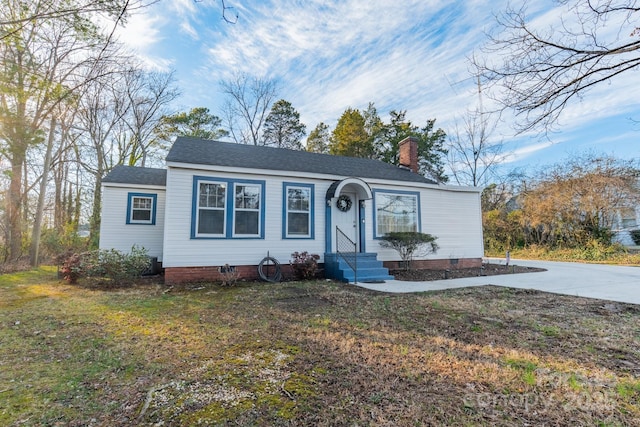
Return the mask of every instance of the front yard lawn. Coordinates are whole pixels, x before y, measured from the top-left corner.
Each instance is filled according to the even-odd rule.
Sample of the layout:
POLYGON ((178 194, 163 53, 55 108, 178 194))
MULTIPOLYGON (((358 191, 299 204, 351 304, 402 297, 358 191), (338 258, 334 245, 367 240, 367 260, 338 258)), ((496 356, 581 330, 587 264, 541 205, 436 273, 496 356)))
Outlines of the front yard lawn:
POLYGON ((152 282, 126 289, 104 290, 69 285, 56 279, 55 270, 45 269, 0 276, 0 425, 18 426, 55 425, 260 425, 358 426, 487 425, 640 425, 640 306, 490 286, 416 294, 384 294, 333 282, 243 283, 229 289, 206 283, 173 290, 152 282))

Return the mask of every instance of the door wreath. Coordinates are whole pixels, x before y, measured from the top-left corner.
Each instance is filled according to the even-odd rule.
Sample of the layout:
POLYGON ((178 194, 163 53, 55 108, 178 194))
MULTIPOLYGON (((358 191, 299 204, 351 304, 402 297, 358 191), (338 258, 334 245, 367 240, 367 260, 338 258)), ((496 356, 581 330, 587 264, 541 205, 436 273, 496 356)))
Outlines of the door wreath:
POLYGON ((352 206, 352 201, 350 197, 346 195, 340 195, 336 203, 337 206, 340 211, 346 212, 350 210, 352 206))

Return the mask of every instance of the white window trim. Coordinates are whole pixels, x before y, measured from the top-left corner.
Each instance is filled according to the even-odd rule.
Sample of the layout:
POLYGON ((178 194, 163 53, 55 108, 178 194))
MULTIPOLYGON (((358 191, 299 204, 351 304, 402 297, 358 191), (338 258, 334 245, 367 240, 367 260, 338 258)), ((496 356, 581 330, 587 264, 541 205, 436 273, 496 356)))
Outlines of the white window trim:
POLYGON ((312 188, 308 186, 294 185, 289 184, 285 186, 285 237, 289 239, 304 238, 311 238, 312 234, 312 219, 311 221, 313 205, 312 204, 312 188), (289 189, 297 189, 306 191, 308 195, 308 208, 306 211, 300 210, 289 209, 289 189), (306 213, 307 217, 308 233, 304 234, 298 234, 300 233, 293 234, 289 232, 289 213, 306 213))
POLYGON ((410 197, 414 198, 416 206, 416 231, 421 233, 421 221, 420 196, 419 192, 415 192, 394 190, 374 190, 373 198, 374 200, 374 207, 373 211, 375 218, 373 222, 374 232, 374 239, 380 239, 385 235, 379 233, 378 220, 379 222, 378 207, 377 199, 378 195, 384 195, 399 196, 410 197))
POLYGON ((226 237, 227 223, 227 211, 228 207, 227 198, 227 193, 229 190, 229 183, 222 181, 207 180, 201 179, 203 180, 197 180, 197 190, 196 213, 196 220, 195 237, 223 238, 226 237), (224 208, 212 207, 204 207, 200 206, 200 184, 210 184, 214 185, 216 184, 224 186, 225 190, 224 203, 224 208), (200 221, 200 211, 202 210, 223 211, 223 226, 222 233, 198 233, 200 221))
POLYGON ((154 225, 155 223, 156 206, 157 200, 157 195, 153 194, 139 193, 128 193, 128 210, 127 215, 126 224, 141 225, 154 225), (145 199, 150 200, 151 206, 149 210, 150 218, 147 220, 134 220, 133 215, 134 211, 139 210, 146 210, 148 209, 134 208, 134 204, 135 199, 145 199))
POLYGON ((263 200, 262 190, 262 186, 258 184, 239 182, 234 182, 233 187, 232 199, 233 201, 233 212, 232 216, 233 226, 233 232, 232 237, 236 238, 257 237, 261 237, 261 212, 263 200), (236 189, 238 186, 249 187, 253 187, 257 188, 259 199, 259 204, 257 209, 241 208, 236 208, 236 189), (257 212, 257 234, 240 234, 236 232, 236 212, 257 212))
MULTIPOLYGON (((190 239, 264 239, 265 226, 266 182, 260 180, 238 179, 194 175, 191 204, 191 216, 190 239), (198 233, 200 217, 199 213, 200 207, 200 183, 224 185, 225 189, 225 196, 223 234, 198 233), (235 189, 237 185, 257 187, 260 199, 258 213, 258 234, 240 234, 234 233, 235 229, 235 215, 236 211, 235 204, 235 189)), ((222 209, 218 208, 201 208, 204 209, 222 209)))

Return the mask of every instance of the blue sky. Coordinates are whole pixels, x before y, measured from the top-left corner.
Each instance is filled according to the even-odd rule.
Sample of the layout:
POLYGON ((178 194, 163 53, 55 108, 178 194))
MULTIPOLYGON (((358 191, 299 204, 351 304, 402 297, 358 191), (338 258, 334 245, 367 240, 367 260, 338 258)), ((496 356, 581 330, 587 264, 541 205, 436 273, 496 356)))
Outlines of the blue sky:
MULTIPOLYGON (((434 117, 437 125, 451 135, 468 110, 477 107, 476 83, 470 76, 468 59, 472 54, 480 55, 479 47, 486 42, 485 32, 491 30, 495 22, 494 15, 504 9, 508 2, 501 0, 475 0, 449 1, 429 0, 377 1, 225 0, 239 16, 236 24, 224 23, 220 0, 162 0, 129 20, 126 28, 119 33, 120 40, 135 50, 151 69, 175 70, 178 84, 183 94, 175 105, 177 112, 203 105, 219 116, 222 99, 218 83, 237 71, 276 79, 280 85, 279 97, 291 102, 310 132, 320 121, 333 127, 346 107, 365 109, 373 101, 381 117, 387 122, 390 110, 405 110, 414 124, 422 125, 434 117)), ((545 138, 532 134, 516 136, 510 124, 513 119, 506 114, 493 137, 505 142, 505 168, 539 166, 556 162, 572 154, 588 151, 611 154, 623 158, 640 157, 640 124, 630 119, 640 120, 638 70, 633 70, 608 83, 599 85, 569 106, 561 118, 557 131, 545 138)), ((541 29, 557 25, 560 14, 551 0, 530 1, 528 7, 541 29)), ((604 30, 614 37, 626 37, 630 32, 611 22, 604 30)), ((483 105, 490 109, 490 100, 484 98, 483 105)))

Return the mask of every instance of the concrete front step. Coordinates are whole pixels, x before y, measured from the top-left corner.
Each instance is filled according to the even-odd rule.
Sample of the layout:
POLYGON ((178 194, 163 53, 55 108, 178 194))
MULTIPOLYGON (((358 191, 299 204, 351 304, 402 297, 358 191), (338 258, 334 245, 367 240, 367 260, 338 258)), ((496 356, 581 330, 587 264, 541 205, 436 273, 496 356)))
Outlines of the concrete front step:
MULTIPOLYGON (((362 271, 358 268, 357 282, 376 282, 390 280, 394 280, 394 276, 389 275, 388 272, 372 271, 362 271)), ((344 272, 342 280, 351 283, 355 282, 355 276, 353 270, 345 271, 344 272)))

